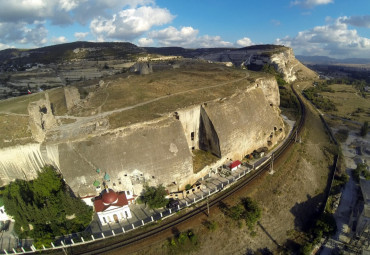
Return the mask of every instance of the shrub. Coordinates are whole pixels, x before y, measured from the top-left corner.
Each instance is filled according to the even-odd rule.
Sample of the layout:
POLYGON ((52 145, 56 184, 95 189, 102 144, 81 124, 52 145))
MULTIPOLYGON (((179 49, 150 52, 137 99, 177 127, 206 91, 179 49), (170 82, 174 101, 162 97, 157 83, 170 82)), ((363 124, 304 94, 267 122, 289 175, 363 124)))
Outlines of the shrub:
POLYGON ((211 231, 215 231, 218 227, 218 226, 217 222, 213 221, 211 221, 205 220, 203 223, 203 224, 207 229, 211 231))
POLYGON ((312 244, 308 242, 306 244, 301 247, 301 254, 306 255, 310 255, 313 249, 312 244))
POLYGON ((364 179, 370 180, 370 174, 367 170, 367 164, 365 163, 361 163, 357 165, 356 169, 353 170, 353 174, 354 178, 358 183, 360 179, 361 174, 362 175, 366 178, 364 179))
POLYGON ((221 210, 225 213, 225 215, 236 221, 241 222, 239 221, 244 220, 248 228, 251 230, 255 227, 254 226, 261 217, 261 210, 258 205, 257 202, 248 197, 246 198, 242 198, 240 203, 234 206, 230 207, 226 205, 222 206, 221 210))
POLYGON ((165 198, 167 194, 166 190, 165 189, 162 185, 160 185, 156 187, 152 186, 147 186, 145 187, 141 197, 142 201, 150 207, 151 209, 164 207, 168 204, 169 200, 165 198))
POLYGON ((346 129, 339 129, 335 135, 335 137, 339 142, 343 143, 347 140, 349 133, 350 132, 346 129))

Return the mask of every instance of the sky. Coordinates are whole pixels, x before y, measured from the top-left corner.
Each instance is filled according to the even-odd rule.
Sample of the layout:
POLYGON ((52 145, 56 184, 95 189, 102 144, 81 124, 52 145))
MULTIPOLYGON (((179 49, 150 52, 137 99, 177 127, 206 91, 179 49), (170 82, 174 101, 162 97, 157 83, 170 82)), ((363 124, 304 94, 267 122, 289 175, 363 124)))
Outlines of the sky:
POLYGON ((296 55, 317 55, 341 58, 357 57, 370 58, 370 0, 227 0, 71 0, 0 0, 0 50, 8 48, 34 48, 62 43, 78 41, 107 42, 118 41, 131 42, 139 46, 179 46, 187 48, 222 47, 233 47, 238 48, 258 44, 278 44, 292 47, 296 55))

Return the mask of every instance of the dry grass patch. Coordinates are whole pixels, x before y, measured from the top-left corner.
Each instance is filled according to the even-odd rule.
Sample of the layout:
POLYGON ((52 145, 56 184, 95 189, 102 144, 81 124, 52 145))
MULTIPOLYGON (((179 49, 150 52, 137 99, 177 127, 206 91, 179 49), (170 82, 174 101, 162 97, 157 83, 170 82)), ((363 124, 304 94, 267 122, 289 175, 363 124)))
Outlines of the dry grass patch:
POLYGON ((193 171, 194 173, 198 173, 201 170, 208 165, 210 165, 218 161, 219 159, 218 157, 209 152, 208 152, 201 150, 193 150, 193 171))
POLYGON ((7 115, 1 114, 0 117, 0 147, 2 148, 17 145, 25 144, 33 141, 31 132, 28 127, 28 117, 26 116, 7 115))
POLYGON ((5 113, 28 114, 28 112, 27 108, 29 103, 32 102, 42 99, 44 99, 44 92, 39 92, 41 93, 32 94, 19 97, 11 98, 4 100, 0 101, 0 112, 5 113))

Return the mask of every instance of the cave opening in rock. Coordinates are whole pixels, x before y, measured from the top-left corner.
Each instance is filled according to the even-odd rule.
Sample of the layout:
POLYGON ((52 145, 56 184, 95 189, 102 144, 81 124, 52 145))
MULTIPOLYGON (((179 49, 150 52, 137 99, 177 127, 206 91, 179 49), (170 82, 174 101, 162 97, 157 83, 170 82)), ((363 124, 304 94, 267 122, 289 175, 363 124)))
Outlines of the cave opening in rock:
POLYGON ((40 112, 44 114, 47 114, 47 108, 45 106, 41 106, 43 107, 40 107, 40 112))

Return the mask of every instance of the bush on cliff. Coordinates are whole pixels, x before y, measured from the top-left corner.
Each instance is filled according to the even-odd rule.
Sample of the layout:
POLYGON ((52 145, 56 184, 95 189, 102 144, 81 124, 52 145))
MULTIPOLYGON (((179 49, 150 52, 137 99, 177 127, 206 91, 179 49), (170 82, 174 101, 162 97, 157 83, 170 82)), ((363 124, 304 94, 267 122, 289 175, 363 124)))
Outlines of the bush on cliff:
POLYGON ((287 84, 287 83, 284 79, 282 74, 277 72, 274 66, 270 64, 265 64, 262 68, 261 72, 262 71, 274 75, 277 82, 279 86, 283 86, 287 84))
POLYGON ((17 180, 6 186, 3 193, 4 204, 7 214, 13 216, 15 223, 15 230, 20 238, 32 237, 35 241, 35 246, 40 248, 42 245, 49 246, 54 237, 84 230, 92 220, 92 208, 86 205, 81 199, 71 196, 71 192, 52 166, 45 166, 39 173, 37 178, 33 181, 17 180))

